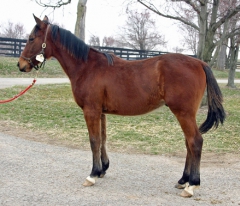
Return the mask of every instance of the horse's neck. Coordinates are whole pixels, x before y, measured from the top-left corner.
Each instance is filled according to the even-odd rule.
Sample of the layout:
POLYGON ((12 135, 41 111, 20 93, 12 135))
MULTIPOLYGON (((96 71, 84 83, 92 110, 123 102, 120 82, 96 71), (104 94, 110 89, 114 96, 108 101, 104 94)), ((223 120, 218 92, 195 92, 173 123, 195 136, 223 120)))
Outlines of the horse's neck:
POLYGON ((91 49, 89 51, 88 57, 86 63, 85 61, 80 59, 78 60, 75 58, 65 50, 63 49, 56 49, 55 54, 54 52, 54 57, 58 60, 62 67, 65 72, 71 81, 75 79, 78 79, 84 73, 85 76, 86 74, 87 76, 88 72, 92 72, 95 67, 92 65, 97 62, 98 62, 98 66, 99 68, 100 64, 107 64, 107 60, 105 56, 97 50, 91 49), (82 71, 86 70, 85 71, 85 72, 82 71))
POLYGON ((82 68, 85 65, 83 60, 77 60, 70 54, 65 50, 63 49, 56 49, 56 50, 53 55, 59 62, 65 73, 66 73, 70 80, 76 76, 82 68))

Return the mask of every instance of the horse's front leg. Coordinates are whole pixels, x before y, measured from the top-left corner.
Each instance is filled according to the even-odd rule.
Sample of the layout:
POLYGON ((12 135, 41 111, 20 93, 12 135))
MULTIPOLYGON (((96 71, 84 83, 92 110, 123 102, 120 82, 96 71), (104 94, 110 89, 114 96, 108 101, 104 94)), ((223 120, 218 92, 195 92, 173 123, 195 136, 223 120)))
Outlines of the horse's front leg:
POLYGON ((101 133, 100 128, 101 116, 101 112, 99 112, 92 110, 84 109, 84 115, 88 130, 89 134, 90 143, 92 152, 93 162, 92 170, 90 176, 87 177, 86 180, 83 185, 86 186, 90 186, 95 184, 95 180, 99 177, 100 177, 103 172, 102 168, 101 155, 101 133))

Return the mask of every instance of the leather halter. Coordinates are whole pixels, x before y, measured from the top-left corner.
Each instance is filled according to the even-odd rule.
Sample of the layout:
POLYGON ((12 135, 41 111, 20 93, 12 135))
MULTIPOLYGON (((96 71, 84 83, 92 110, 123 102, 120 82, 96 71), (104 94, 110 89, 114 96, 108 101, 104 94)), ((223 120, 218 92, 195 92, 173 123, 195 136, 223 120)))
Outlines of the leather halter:
POLYGON ((42 48, 40 52, 33 56, 29 58, 25 57, 21 55, 20 58, 21 56, 24 60, 28 61, 28 62, 31 66, 37 70, 42 67, 44 67, 46 59, 44 55, 44 51, 47 45, 46 44, 46 39, 49 27, 50 27, 50 24, 48 24, 47 29, 45 35, 44 42, 42 44, 42 48), (36 60, 42 63, 40 65, 39 67, 39 63, 36 65, 33 64, 32 59, 35 58, 36 56, 36 60))

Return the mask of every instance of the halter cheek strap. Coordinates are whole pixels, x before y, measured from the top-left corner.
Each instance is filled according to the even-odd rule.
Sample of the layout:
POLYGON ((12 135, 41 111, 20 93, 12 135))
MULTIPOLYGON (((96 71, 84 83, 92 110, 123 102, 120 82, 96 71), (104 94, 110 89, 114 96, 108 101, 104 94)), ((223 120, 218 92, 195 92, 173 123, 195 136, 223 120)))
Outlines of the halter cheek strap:
POLYGON ((25 57, 21 55, 22 58, 29 62, 30 65, 37 70, 40 68, 44 67, 46 60, 45 56, 44 55, 44 51, 47 45, 46 46, 46 42, 47 34, 50 26, 48 23, 47 29, 45 35, 44 42, 42 44, 42 48, 40 52, 33 56, 29 58, 25 57), (40 65, 39 67, 39 63, 36 65, 33 64, 32 59, 35 57, 36 60, 42 63, 40 65))

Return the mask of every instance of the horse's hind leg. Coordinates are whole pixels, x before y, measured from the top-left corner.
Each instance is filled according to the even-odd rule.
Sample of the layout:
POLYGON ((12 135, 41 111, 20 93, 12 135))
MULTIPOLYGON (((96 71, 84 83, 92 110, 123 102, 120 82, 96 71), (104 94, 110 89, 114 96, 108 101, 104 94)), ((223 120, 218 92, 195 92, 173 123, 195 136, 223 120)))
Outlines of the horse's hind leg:
POLYGON ((187 140, 185 138, 185 143, 187 150, 187 154, 185 164, 185 166, 182 177, 175 186, 176 188, 180 189, 184 189, 189 183, 190 170, 191 164, 190 166, 191 160, 191 153, 188 146, 187 140))
POLYGON ((108 170, 109 164, 109 160, 106 150, 106 137, 107 139, 106 130, 106 116, 107 115, 103 114, 101 116, 101 139, 102 143, 101 148, 101 156, 102 168, 102 172, 100 176, 101 177, 103 177, 106 173, 107 168, 108 170))
POLYGON ((200 186, 200 165, 201 155, 202 149, 203 139, 198 129, 195 118, 195 115, 186 114, 182 113, 183 114, 175 114, 180 124, 185 136, 186 145, 187 149, 187 153, 185 167, 184 169, 182 178, 178 181, 178 188, 181 188, 180 185, 185 185, 185 189, 184 190, 181 194, 181 196, 186 197, 191 197, 193 194, 193 190, 198 187, 200 186))

